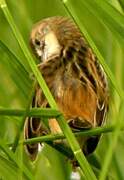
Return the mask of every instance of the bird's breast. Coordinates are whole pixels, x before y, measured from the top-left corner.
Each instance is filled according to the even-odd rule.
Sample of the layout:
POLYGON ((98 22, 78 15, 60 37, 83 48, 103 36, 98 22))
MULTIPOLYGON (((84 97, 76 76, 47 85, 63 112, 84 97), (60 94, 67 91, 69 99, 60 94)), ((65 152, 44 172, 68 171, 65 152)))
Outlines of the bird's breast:
POLYGON ((57 76, 57 77, 53 83, 51 90, 52 93, 57 103, 60 110, 64 115, 67 120, 73 119, 78 117, 84 121, 84 120, 88 122, 93 126, 94 126, 94 118, 96 110, 96 105, 97 101, 95 92, 93 91, 91 87, 87 87, 84 85, 83 85, 81 81, 77 79, 67 75, 62 75, 64 76, 57 76))

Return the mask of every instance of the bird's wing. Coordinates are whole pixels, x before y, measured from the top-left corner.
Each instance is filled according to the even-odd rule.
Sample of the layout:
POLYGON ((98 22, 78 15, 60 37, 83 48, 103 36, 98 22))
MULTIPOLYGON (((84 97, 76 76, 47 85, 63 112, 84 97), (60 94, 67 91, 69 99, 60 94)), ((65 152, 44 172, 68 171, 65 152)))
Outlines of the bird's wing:
MULTIPOLYGON (((38 136, 43 135, 47 133, 47 129, 46 128, 41 120, 41 118, 35 117, 27 117, 26 122, 25 120, 24 131, 24 138, 27 139, 33 138, 38 136)), ((27 144, 25 145, 26 151, 27 152, 29 156, 32 161, 35 160, 37 155, 38 151, 39 144, 37 143, 33 144, 27 144)), ((32 108, 36 107, 35 108, 39 107, 37 99, 37 91, 36 91, 32 100, 32 108)))

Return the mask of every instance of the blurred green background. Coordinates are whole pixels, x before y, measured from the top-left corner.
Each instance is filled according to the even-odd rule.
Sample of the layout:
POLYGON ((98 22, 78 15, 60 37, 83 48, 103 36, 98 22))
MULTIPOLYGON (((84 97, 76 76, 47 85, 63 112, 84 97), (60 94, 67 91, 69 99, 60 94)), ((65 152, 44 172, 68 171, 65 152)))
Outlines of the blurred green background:
MULTIPOLYGON (((0 107, 5 108, 24 108, 27 101, 27 97, 30 91, 31 86, 31 82, 29 75, 31 71, 26 59, 23 54, 5 18, 1 9, 0 10, 0 107)), ((124 44, 122 39, 117 37, 115 32, 111 31, 106 22, 106 18, 102 21, 99 10, 97 15, 90 9, 89 9, 84 6, 79 6, 81 0, 78 0, 75 7, 81 17, 82 22, 91 36, 97 47, 103 56, 106 62, 115 76, 119 84, 123 89, 124 77, 123 67, 124 63, 124 44)), ((22 0, 18 1, 14 0, 6 0, 7 4, 16 24, 20 31, 27 45, 29 46, 29 36, 33 24, 45 17, 60 15, 66 16, 69 14, 60 0, 41 0, 43 1, 35 0, 22 0)), ((34 179, 39 180, 41 179, 46 180, 65 180, 70 179, 71 170, 71 165, 63 155, 47 145, 45 145, 37 160, 34 164, 30 163, 26 155, 21 155, 23 147, 19 147, 16 153, 17 159, 22 158, 25 164, 32 173, 33 171, 34 179)), ((111 162, 108 174, 108 179, 124 179, 124 170, 123 172, 124 164, 124 145, 123 132, 121 132, 118 141, 118 143, 114 150, 114 154, 111 162)), ((12 143, 18 130, 21 118, 4 116, 0 116, 0 138, 7 143, 12 143)), ((108 145, 112 138, 112 134, 108 135, 103 134, 99 144, 93 156, 89 158, 89 161, 92 165, 96 173, 99 173, 104 157, 107 152, 108 145), (97 165, 95 160, 100 163, 97 165)), ((4 179, 21 179, 21 171, 8 161, 6 163, 5 157, 2 151, 0 151, 0 176, 4 179)), ((110 88, 110 107, 107 124, 110 124, 118 120, 117 115, 120 103, 120 99, 110 82, 109 84, 110 88)), ((123 15, 123 6, 116 0, 109 0, 109 3, 114 7, 123 15)))

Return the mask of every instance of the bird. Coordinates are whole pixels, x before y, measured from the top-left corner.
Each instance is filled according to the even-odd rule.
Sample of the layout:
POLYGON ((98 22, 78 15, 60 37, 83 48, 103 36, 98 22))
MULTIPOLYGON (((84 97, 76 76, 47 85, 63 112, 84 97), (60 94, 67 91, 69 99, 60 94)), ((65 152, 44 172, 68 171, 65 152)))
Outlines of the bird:
MULTIPOLYGON (((48 17, 36 23, 33 27, 30 36, 30 45, 33 52, 39 60, 38 68, 45 80, 47 85, 51 92, 57 104, 58 108, 63 115, 73 132, 79 132, 82 130, 89 129, 101 126, 104 124, 108 110, 109 102, 109 91, 107 77, 104 71, 95 54, 82 33, 77 25, 70 17, 58 16, 54 16, 52 17, 48 17)), ((27 139, 44 135, 48 134, 48 129, 45 127, 40 119, 35 117, 27 117, 24 128, 24 138, 27 139)), ((97 134, 93 136, 83 137, 77 138, 81 148, 85 155, 93 153, 96 148, 100 138, 97 134)), ((37 84, 32 102, 32 107, 50 107, 48 102, 44 95, 42 90, 38 84, 37 84)), ((38 143, 34 144, 26 144, 26 150, 31 160, 35 160, 37 156, 39 144, 38 143)), ((56 119, 51 117, 49 120, 49 125, 50 133, 54 134, 63 133, 56 119)))

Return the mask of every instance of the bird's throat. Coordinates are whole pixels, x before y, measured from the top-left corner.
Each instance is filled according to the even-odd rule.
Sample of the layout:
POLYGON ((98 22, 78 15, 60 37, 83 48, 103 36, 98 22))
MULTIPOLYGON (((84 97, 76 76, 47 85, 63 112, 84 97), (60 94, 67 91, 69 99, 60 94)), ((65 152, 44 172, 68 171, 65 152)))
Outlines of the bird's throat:
POLYGON ((51 31, 51 32, 46 35, 45 38, 45 47, 43 57, 43 61, 46 61, 50 59, 50 58, 60 54, 61 47, 55 34, 53 34, 55 33, 51 31))

